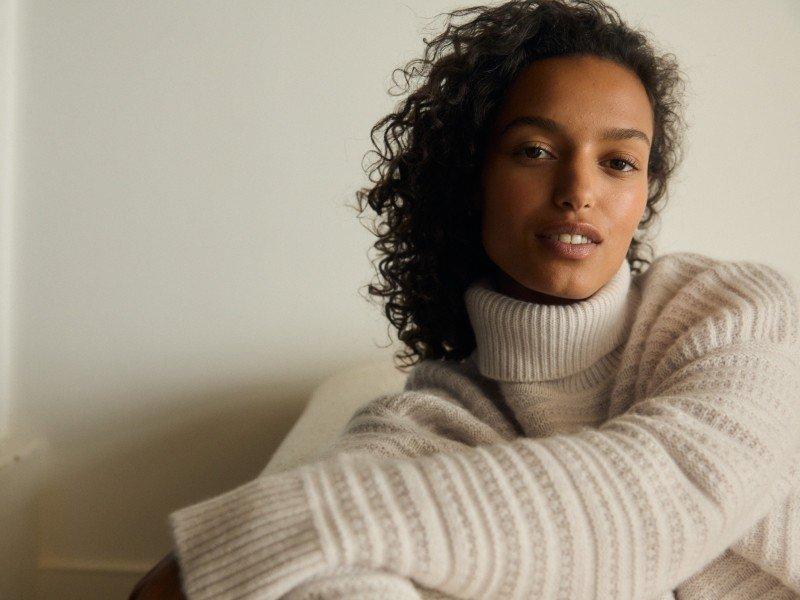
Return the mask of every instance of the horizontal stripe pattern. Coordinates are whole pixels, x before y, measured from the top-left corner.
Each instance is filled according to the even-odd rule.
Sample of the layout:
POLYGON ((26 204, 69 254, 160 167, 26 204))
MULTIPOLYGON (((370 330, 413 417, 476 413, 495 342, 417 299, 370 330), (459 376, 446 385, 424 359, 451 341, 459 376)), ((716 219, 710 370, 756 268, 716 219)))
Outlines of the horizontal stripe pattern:
POLYGON ((359 410, 333 445, 314 462, 284 473, 265 475, 230 492, 175 512, 170 519, 190 600, 280 598, 517 599, 744 600, 800 597, 800 494, 796 464, 800 454, 800 323, 797 291, 784 275, 767 265, 742 261, 722 261, 691 253, 673 253, 657 258, 646 272, 633 277, 625 262, 609 283, 589 298, 571 305, 539 305, 499 295, 485 279, 466 290, 465 301, 476 335, 477 349, 466 362, 426 361, 412 369, 402 393, 383 395, 359 410))

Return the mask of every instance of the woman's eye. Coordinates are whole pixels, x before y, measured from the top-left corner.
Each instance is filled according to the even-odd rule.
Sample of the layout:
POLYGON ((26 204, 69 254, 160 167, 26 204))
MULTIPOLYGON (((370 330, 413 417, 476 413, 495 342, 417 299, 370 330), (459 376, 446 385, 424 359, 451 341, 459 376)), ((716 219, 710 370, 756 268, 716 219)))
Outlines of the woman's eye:
MULTIPOLYGON (((630 172, 638 169, 638 163, 631 159, 619 157, 611 158, 607 162, 612 163, 612 168, 621 172, 630 172), (625 168, 626 164, 629 168, 625 168)), ((514 153, 523 156, 526 158, 533 159, 537 159, 542 157, 542 153, 552 156, 552 154, 544 148, 536 145, 522 147, 514 153)))
POLYGON ((631 168, 626 170, 620 169, 614 169, 616 170, 620 170, 624 172, 629 172, 638 169, 638 166, 634 162, 624 158, 614 158, 609 160, 612 162, 617 162, 617 164, 622 163, 627 165, 631 168))
POLYGON ((547 154, 551 154, 541 146, 525 146, 515 153, 523 155, 527 158, 539 158, 538 153, 541 152, 546 152, 547 154))

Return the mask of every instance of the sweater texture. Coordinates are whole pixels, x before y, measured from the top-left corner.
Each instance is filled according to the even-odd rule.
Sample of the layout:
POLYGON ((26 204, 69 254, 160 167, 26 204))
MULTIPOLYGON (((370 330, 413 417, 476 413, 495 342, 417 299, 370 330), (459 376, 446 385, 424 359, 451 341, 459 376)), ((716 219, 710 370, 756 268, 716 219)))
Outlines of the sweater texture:
POLYGON ((499 293, 488 279, 473 282, 463 297, 476 340, 476 350, 464 361, 427 360, 413 366, 402 391, 377 397, 356 411, 338 439, 312 463, 277 473, 266 472, 235 489, 174 512, 170 520, 186 594, 190 600, 372 598, 376 599, 737 600, 800 598, 800 483, 796 466, 800 453, 800 311, 795 284, 771 266, 747 261, 727 261, 684 252, 659 256, 645 272, 633 276, 627 263, 592 297, 563 306, 525 302, 499 293))

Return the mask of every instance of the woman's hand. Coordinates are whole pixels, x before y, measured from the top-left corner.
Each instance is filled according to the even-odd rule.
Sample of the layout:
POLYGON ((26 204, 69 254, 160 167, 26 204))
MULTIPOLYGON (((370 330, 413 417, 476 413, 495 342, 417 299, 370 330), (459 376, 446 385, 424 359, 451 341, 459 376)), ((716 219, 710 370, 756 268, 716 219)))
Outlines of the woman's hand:
POLYGON ((180 567, 174 552, 170 552, 157 563, 136 585, 127 600, 186 600, 181 587, 180 567))

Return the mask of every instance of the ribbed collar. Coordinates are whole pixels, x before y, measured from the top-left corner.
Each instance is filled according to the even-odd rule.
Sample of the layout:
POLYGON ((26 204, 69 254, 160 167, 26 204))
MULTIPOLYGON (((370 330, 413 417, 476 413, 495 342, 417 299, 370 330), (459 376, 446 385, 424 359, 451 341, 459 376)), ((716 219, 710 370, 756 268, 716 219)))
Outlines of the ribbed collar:
POLYGON ((619 346, 627 337, 635 310, 635 299, 631 293, 631 274, 629 262, 624 259, 616 274, 601 288, 589 298, 565 305, 550 305, 524 301, 499 293, 488 277, 475 281, 465 292, 464 299, 477 344, 472 357, 482 375, 496 380, 525 382, 549 380, 569 376, 589 367, 619 346))

